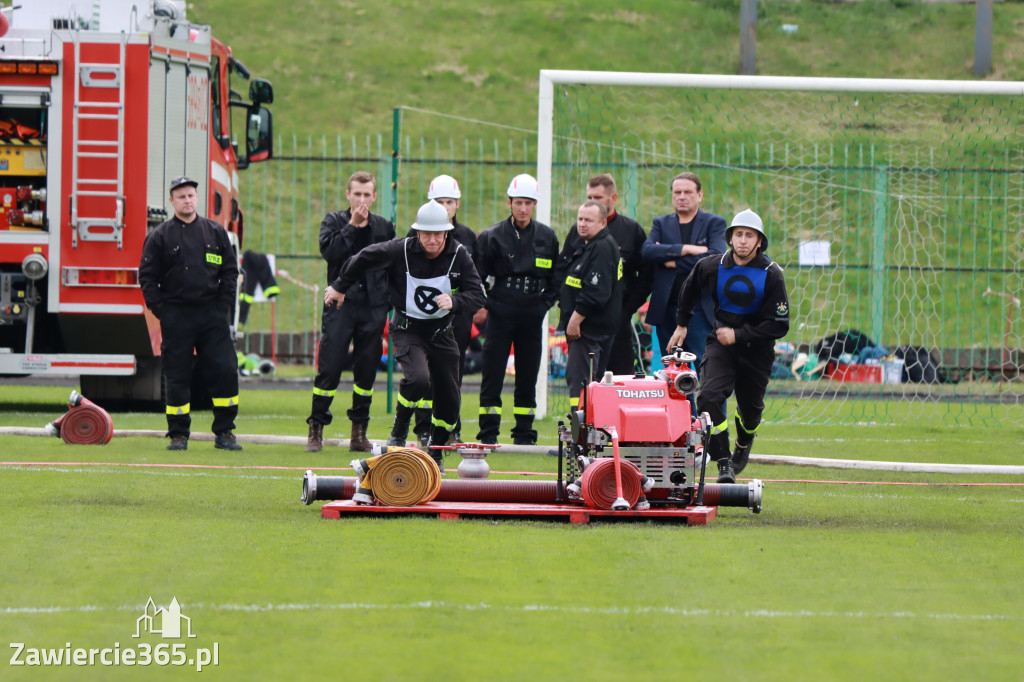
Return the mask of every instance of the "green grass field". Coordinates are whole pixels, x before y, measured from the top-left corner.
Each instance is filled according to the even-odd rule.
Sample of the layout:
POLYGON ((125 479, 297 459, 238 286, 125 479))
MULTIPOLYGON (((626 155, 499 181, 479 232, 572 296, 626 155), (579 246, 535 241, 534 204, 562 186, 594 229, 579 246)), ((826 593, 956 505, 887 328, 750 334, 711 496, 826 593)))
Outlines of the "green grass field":
MULTIPOLYGON (((271 80, 275 87, 275 130, 286 137, 339 133, 345 139, 390 132, 392 108, 407 106, 534 130, 539 69, 564 69, 723 74, 736 73, 739 61, 739 1, 665 3, 643 0, 625 6, 611 0, 571 1, 555 4, 534 0, 496 6, 452 0, 393 0, 368 4, 306 0, 284 8, 267 0, 205 0, 189 7, 191 20, 210 24, 254 75, 271 80)), ((760 75, 973 79, 975 10, 973 3, 868 0, 852 3, 798 2, 758 2, 757 70, 760 75), (797 24, 797 34, 781 31, 782 24, 797 24)), ((992 79, 1024 79, 1019 23, 1024 14, 1020 3, 995 3, 993 20, 992 79)), ((417 133, 429 137, 503 135, 502 131, 435 116, 423 118, 417 133)))
MULTIPOLYGON (((572 524, 555 522, 389 518, 320 519, 318 505, 300 504, 302 470, 343 476, 351 453, 335 448, 310 456, 299 446, 245 444, 244 453, 228 454, 194 440, 186 453, 168 453, 156 438, 115 438, 108 446, 70 446, 55 438, 0 435, 0 460, 51 465, 0 464, 0 639, 34 648, 133 648, 162 642, 156 634, 132 638, 148 597, 165 607, 176 596, 197 638, 185 642, 188 653, 217 644, 220 663, 202 671, 220 679, 542 680, 575 678, 609 680, 689 676, 699 679, 1018 679, 1018 644, 1024 632, 1024 492, 1021 477, 859 472, 752 464, 744 474, 767 480, 762 514, 727 508, 705 528, 645 522, 572 524)), ((753 450, 757 453, 882 460, 1021 464, 1024 430, 929 427, 927 417, 914 426, 796 427, 770 422, 753 450)), ((238 434, 304 435, 309 393, 304 390, 253 390, 243 386, 238 434)), ((3 386, 0 426, 41 426, 61 414, 70 388, 3 386)), ((133 679, 161 675, 191 676, 190 667, 11 667, 9 651, 2 679, 133 679)), ((490 459, 492 470, 554 472, 554 458, 499 452, 490 459)), ((113 414, 117 429, 163 429, 160 414, 113 414)), ((390 421, 377 401, 370 437, 383 438, 390 421)), ((195 432, 208 428, 209 412, 194 416, 195 432)), ((476 397, 467 394, 464 414, 470 414, 476 397)), ((546 419, 539 429, 553 434, 554 420, 546 419)))
MULTIPOLYGON (((648 522, 599 522, 584 527, 549 521, 470 519, 444 521, 428 517, 321 519, 318 506, 300 504, 302 472, 349 476, 350 451, 337 448, 306 455, 301 445, 256 445, 244 439, 253 434, 305 435, 310 390, 256 390, 243 383, 238 431, 246 450, 228 454, 196 439, 185 453, 168 453, 161 438, 116 438, 107 446, 70 446, 55 438, 0 435, 0 640, 34 649, 140 648, 167 642, 154 635, 132 637, 148 597, 163 607, 177 597, 196 637, 183 641, 188 658, 216 645, 220 660, 202 673, 223 680, 622 680, 667 678, 777 680, 1020 679, 1024 610, 1024 477, 843 470, 753 464, 743 473, 766 481, 762 514, 726 508, 706 528, 648 522)), ((253 167, 243 179, 249 245, 278 253, 306 254, 323 212, 339 202, 339 178, 381 155, 356 152, 350 138, 389 154, 393 107, 406 106, 530 130, 537 125, 537 75, 541 68, 711 73, 736 73, 740 2, 524 2, 496 6, 446 0, 270 3, 266 0, 204 0, 189 9, 191 19, 208 23, 254 74, 275 83, 275 132, 294 156, 330 156, 312 147, 324 135, 345 142, 337 156, 369 158, 331 167, 306 161, 306 171, 274 162, 253 167)), ((972 79, 974 5, 896 1, 758 3, 758 72, 763 75, 972 79), (796 35, 778 30, 782 23, 799 24, 796 35)), ((1022 465, 1024 430, 1018 405, 963 405, 964 416, 940 403, 851 400, 842 405, 792 398, 772 401, 754 454, 916 462, 1022 465), (792 425, 783 421, 790 415, 823 415, 848 426, 792 425)), ((402 131, 413 140, 402 156, 418 157, 417 139, 492 140, 503 164, 536 152, 529 135, 457 118, 406 111, 402 131)), ((12 666, 16 648, 6 648, 0 680, 191 678, 194 666, 12 666)), ((40 427, 62 414, 70 388, 0 384, 0 426, 40 427)), ((993 80, 1024 80, 1021 3, 997 3, 994 17, 993 80)), ((555 458, 498 451, 489 461, 496 478, 527 470, 552 476, 555 458)), ((498 165, 468 176, 467 211, 515 173, 498 165)), ((161 414, 117 413, 115 428, 163 430, 161 414)), ((435 168, 412 168, 407 160, 399 186, 415 196, 435 168)), ((369 437, 385 439, 391 422, 378 399, 369 437)), ((328 437, 348 436, 342 396, 328 437)), ((966 232, 948 248, 971 248, 992 232, 966 232)), ((993 245, 1011 250, 1019 235, 1010 227, 993 245)), ((544 439, 554 444, 556 418, 538 423, 544 439)), ((991 306, 1001 321, 1001 305, 971 297, 956 306, 991 306)), ((319 285, 324 266, 314 258, 308 280, 319 285)), ((475 414, 477 397, 467 390, 462 414, 475 414)), ((208 429, 210 413, 197 412, 193 431, 208 429)), ((957 319, 943 310, 931 322, 949 326, 957 319)), ((404 216, 419 203, 402 197, 404 216)))

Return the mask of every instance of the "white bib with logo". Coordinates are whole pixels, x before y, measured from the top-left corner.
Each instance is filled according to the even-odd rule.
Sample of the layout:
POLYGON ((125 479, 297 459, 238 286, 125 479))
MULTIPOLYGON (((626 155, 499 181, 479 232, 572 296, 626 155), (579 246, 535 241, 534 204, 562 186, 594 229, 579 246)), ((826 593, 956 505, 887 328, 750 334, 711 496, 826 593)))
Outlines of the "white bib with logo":
MULTIPOLYGON (((441 319, 447 316, 451 311, 440 308, 437 299, 443 294, 452 295, 452 289, 449 274, 454 264, 454 254, 448 270, 445 275, 429 278, 416 278, 409 273, 408 246, 405 250, 406 270, 406 296, 405 313, 407 317, 420 320, 441 319)), ((456 254, 463 245, 459 244, 456 250, 456 254)))

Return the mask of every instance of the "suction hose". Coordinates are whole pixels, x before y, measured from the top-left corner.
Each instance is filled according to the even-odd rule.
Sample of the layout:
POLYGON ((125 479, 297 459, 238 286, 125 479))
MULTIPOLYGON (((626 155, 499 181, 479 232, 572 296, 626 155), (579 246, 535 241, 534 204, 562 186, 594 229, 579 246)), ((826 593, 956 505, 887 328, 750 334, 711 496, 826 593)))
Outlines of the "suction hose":
MULTIPOLYGON (((497 480, 443 479, 435 500, 450 502, 491 502, 533 504, 557 503, 557 483, 553 481, 517 481, 497 480)), ((745 484, 705 484, 705 504, 711 506, 734 507, 748 507, 755 513, 760 512, 763 483, 757 479, 745 484)), ((310 470, 304 474, 301 501, 308 506, 316 501, 331 501, 351 498, 357 489, 358 479, 354 477, 318 476, 310 470)), ((657 503, 656 489, 647 495, 651 501, 657 503)), ((624 466, 623 473, 630 469, 624 466)), ((627 474, 624 479, 632 478, 627 474)))
MULTIPOLYGON (((557 491, 555 481, 509 481, 501 480, 441 479, 439 491, 434 499, 438 501, 459 502, 555 503, 557 491)), ((302 501, 308 505, 316 501, 331 501, 351 498, 356 491, 358 479, 351 477, 329 476, 318 476, 311 471, 306 471, 303 480, 302 501)))
POLYGON ((705 484, 703 501, 706 506, 748 507, 754 513, 759 513, 761 510, 763 482, 756 478, 745 484, 705 484))

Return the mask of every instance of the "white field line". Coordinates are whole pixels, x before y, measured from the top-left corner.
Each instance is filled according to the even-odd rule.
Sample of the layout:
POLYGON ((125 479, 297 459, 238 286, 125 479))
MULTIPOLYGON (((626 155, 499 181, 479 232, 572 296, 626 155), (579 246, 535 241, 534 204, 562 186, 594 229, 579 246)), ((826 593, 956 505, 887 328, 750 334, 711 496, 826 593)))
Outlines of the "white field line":
MULTIPOLYGON (((772 443, 866 443, 899 444, 942 443, 946 443, 950 439, 938 438, 909 439, 860 437, 855 438, 841 437, 819 437, 807 438, 785 437, 772 437, 772 443)), ((991 441, 977 440, 956 440, 957 445, 966 444, 988 445, 991 441)))
POLYGON ((83 468, 25 465, 27 466, 6 465, 0 466, 0 470, 12 470, 24 472, 29 471, 43 473, 53 472, 64 473, 73 473, 131 475, 138 475, 184 477, 224 478, 233 479, 280 480, 299 480, 297 474, 292 476, 263 475, 243 474, 235 475, 201 472, 203 471, 180 472, 161 470, 153 470, 141 468, 123 469, 83 468))
MULTIPOLYGON (((858 495, 847 493, 829 493, 782 490, 776 491, 773 483, 772 494, 783 496, 804 496, 818 498, 823 497, 841 499, 861 499, 867 498, 897 500, 911 499, 915 501, 934 501, 967 502, 978 503, 978 498, 962 496, 955 498, 951 498, 936 496, 909 496, 898 494, 884 494, 871 491, 870 487, 862 488, 867 494, 858 495)), ((1016 504, 1024 503, 1024 499, 1006 499, 994 498, 985 502, 1000 502, 1016 504)))
MULTIPOLYGON (((297 475, 288 476, 278 475, 243 474, 234 475, 201 471, 174 471, 163 469, 155 470, 141 467, 119 468, 56 466, 16 465, 0 465, 0 471, 6 470, 22 472, 43 473, 79 473, 109 475, 140 475, 157 476, 219 478, 237 480, 280 480, 297 481, 297 475)), ((814 493, 791 490, 776 490, 775 486, 783 485, 787 482, 770 481, 774 494, 795 496, 810 495, 817 497, 860 499, 867 497, 882 499, 949 500, 949 498, 933 496, 925 497, 877 493, 869 484, 861 488, 866 494, 814 493)), ((1024 499, 1014 499, 1000 500, 995 501, 1014 503, 1024 502, 1024 499)), ((953 501, 966 501, 975 499, 962 496, 953 501)), ((795 484, 816 482, 791 481, 795 484)))
MULTIPOLYGON (((239 480, 284 480, 297 482, 297 478, 293 476, 261 475, 242 474, 235 476, 224 474, 200 472, 183 472, 142 470, 53 467, 19 466, 0 466, 0 470, 12 470, 25 472, 46 473, 54 472, 67 473, 164 476, 173 477, 196 477, 239 480)), ((870 487, 856 488, 865 494, 808 492, 789 490, 778 490, 775 486, 785 484, 772 483, 772 494, 783 496, 812 496, 816 498, 824 497, 838 499, 862 499, 869 498, 876 499, 926 501, 977 502, 977 498, 963 496, 951 499, 947 497, 931 496, 914 496, 898 494, 884 494, 872 492, 870 487)), ((1024 504, 1024 499, 1001 499, 997 497, 986 501, 1013 504, 1024 504)))
MULTIPOLYGON (((777 618, 870 619, 889 619, 975 621, 1001 621, 1016 622, 1024 620, 1024 616, 1007 614, 968 614, 901 611, 885 612, 861 611, 826 611, 751 609, 747 610, 719 609, 690 609, 667 606, 633 607, 598 607, 533 604, 516 605, 462 604, 439 601, 422 601, 396 604, 355 602, 335 603, 225 604, 181 603, 182 611, 212 611, 254 613, 305 611, 403 610, 408 611, 430 610, 506 612, 513 613, 552 613, 576 615, 637 615, 698 616, 722 618, 747 617, 773 619, 777 618)), ((109 606, 90 605, 78 606, 0 607, 0 616, 38 615, 124 611, 129 612, 143 612, 144 604, 109 606)))

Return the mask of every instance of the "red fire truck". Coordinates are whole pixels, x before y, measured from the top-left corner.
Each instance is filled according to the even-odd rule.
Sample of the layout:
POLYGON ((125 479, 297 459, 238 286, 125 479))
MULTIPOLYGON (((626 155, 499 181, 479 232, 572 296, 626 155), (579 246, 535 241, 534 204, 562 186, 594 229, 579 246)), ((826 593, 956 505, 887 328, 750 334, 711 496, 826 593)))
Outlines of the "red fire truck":
POLYGON ((137 270, 146 233, 169 216, 168 180, 183 174, 200 181, 200 213, 224 225, 237 249, 243 234, 243 216, 238 199, 238 170, 272 155, 271 83, 252 78, 247 102, 231 86, 231 78, 249 79, 249 73, 226 46, 211 36, 210 27, 190 23, 185 17, 185 0, 22 0, 0 16, 0 150, 0 375, 81 374, 83 392, 96 401, 160 400, 160 325, 144 305, 137 270))

